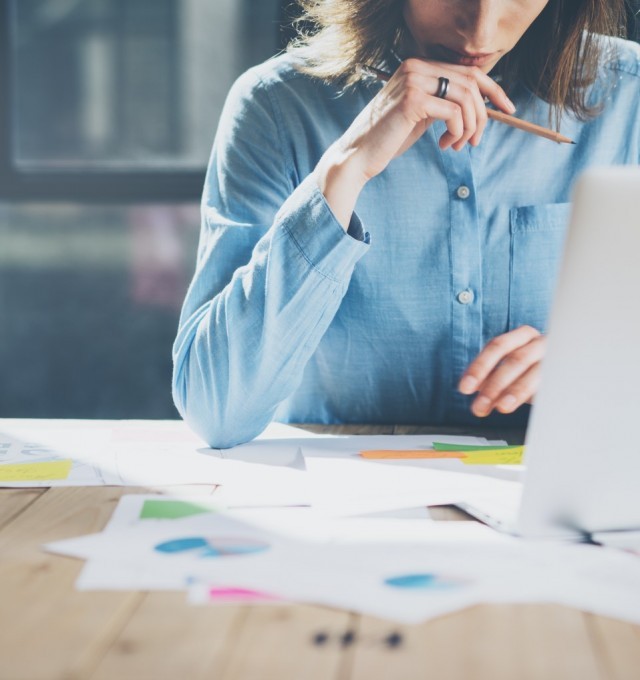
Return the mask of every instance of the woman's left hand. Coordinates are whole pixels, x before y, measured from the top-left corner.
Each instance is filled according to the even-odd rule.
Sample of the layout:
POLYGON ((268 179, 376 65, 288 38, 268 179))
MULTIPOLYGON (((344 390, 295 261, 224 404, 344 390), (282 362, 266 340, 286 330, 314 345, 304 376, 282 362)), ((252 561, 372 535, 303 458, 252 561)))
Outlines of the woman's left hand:
POLYGON ((479 392, 471 407, 473 414, 479 417, 487 416, 495 409, 502 413, 511 413, 525 403, 532 403, 539 386, 541 361, 545 353, 546 339, 539 331, 529 326, 522 326, 514 330, 498 336, 489 342, 470 365, 461 379, 458 388, 464 395, 479 392))

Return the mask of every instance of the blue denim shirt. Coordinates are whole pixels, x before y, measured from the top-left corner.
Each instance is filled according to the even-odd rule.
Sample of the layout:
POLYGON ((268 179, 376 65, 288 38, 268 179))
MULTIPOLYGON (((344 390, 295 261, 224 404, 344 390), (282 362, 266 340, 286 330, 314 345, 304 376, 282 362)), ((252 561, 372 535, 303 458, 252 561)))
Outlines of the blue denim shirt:
MULTIPOLYGON (((619 40, 617 57, 605 64, 590 96, 604 105, 601 115, 585 123, 566 115, 560 129, 577 144, 561 145, 490 120, 479 147, 440 151, 437 142, 445 127, 440 121, 363 190, 347 234, 338 223, 310 174, 329 145, 337 139, 383 85, 364 82, 345 92, 297 72, 290 56, 280 56, 245 73, 231 89, 217 132, 202 201, 202 227, 195 274, 184 304, 174 351, 174 400, 182 416, 211 446, 228 447, 255 437, 273 419, 291 422, 428 424, 435 425, 524 424, 527 407, 512 415, 478 420, 469 411, 470 400, 455 389, 461 374, 489 339, 526 323, 544 332, 567 222, 572 185, 586 166, 640 163, 640 48, 619 40)), ((549 106, 521 87, 511 93, 519 117, 549 126, 549 106)))

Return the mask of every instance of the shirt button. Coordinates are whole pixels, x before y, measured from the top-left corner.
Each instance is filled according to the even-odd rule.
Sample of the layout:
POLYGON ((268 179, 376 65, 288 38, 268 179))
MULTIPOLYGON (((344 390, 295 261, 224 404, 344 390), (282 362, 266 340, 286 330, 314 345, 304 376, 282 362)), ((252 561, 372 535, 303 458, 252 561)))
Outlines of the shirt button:
POLYGON ((470 290, 465 290, 458 293, 457 298, 458 302, 465 305, 470 304, 474 299, 474 293, 470 290))
POLYGON ((468 199, 471 193, 470 189, 466 185, 462 185, 457 189, 456 193, 459 199, 465 200, 468 199))

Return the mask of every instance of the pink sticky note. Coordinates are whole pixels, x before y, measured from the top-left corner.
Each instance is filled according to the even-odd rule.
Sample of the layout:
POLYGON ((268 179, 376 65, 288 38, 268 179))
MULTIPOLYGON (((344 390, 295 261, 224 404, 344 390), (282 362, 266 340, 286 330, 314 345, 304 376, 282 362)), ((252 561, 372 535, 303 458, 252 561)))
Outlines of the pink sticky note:
POLYGON ((247 604, 273 602, 279 601, 279 598, 262 592, 239 588, 219 588, 213 587, 208 589, 208 597, 210 602, 217 602, 247 604))

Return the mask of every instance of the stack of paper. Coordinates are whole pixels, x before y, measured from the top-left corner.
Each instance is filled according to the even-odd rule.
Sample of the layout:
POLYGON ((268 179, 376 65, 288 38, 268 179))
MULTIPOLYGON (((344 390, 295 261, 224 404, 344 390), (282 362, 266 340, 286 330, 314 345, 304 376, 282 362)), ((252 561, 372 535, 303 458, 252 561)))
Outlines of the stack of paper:
POLYGON ((430 450, 438 439, 444 446, 497 445, 501 443, 473 437, 393 436, 320 436, 287 425, 273 424, 254 442, 228 450, 217 450, 204 447, 182 422, 148 423, 132 421, 108 422, 6 421, 1 422, 0 443, 0 486, 74 486, 109 485, 164 486, 184 484, 215 486, 219 504, 234 507, 310 505, 334 515, 349 515, 428 505, 462 502, 479 493, 493 494, 519 478, 520 465, 465 465, 470 456, 411 460, 369 459, 362 455, 362 451, 430 450))
POLYGON ((46 550, 89 560, 77 584, 82 589, 185 589, 192 601, 280 603, 284 601, 323 604, 412 624, 482 602, 556 602, 640 623, 640 573, 637 557, 588 545, 530 543, 502 535, 474 522, 435 522, 423 517, 401 519, 390 517, 329 518, 309 508, 256 509, 221 511, 201 500, 125 495, 105 532, 47 545, 46 550))
POLYGON ((105 589, 186 589, 192 602, 318 603, 413 623, 481 602, 557 602, 640 623, 640 571, 636 556, 593 546, 530 543, 499 534, 474 522, 431 522, 424 506, 465 502, 482 495, 503 498, 519 488, 522 450, 472 437, 394 436, 316 436, 292 427, 273 425, 256 441, 227 451, 204 448, 182 423, 42 422, 3 421, 0 439, 0 486, 202 484, 216 491, 204 501, 200 497, 124 496, 105 532, 51 544, 46 549, 87 560, 77 587, 105 589))

